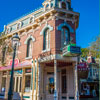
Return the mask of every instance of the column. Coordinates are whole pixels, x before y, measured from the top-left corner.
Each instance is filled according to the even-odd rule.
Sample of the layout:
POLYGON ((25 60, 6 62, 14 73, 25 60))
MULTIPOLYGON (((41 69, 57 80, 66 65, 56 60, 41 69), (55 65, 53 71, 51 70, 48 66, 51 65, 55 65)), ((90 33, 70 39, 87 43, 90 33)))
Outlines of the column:
POLYGON ((34 78, 33 80, 34 75, 33 77, 34 73, 34 68, 33 59, 32 61, 32 71, 31 84, 31 93, 30 100, 33 100, 33 83, 34 81, 33 82, 34 78))
POLYGON ((54 93, 54 100, 58 100, 58 96, 57 85, 57 60, 54 60, 54 90, 55 88, 54 93))
POLYGON ((23 69, 22 76, 22 83, 21 96, 21 100, 23 100, 23 95, 25 87, 25 69, 23 67, 22 71, 23 69))
POLYGON ((34 88, 33 92, 34 90, 34 95, 33 100, 37 100, 37 95, 36 94, 37 90, 36 92, 37 86, 37 60, 35 58, 35 64, 34 77, 34 88))
POLYGON ((38 64, 38 87, 37 96, 37 100, 40 100, 41 99, 40 88, 40 80, 41 70, 40 61, 38 64))
POLYGON ((78 75, 77 70, 77 61, 76 63, 74 72, 75 82, 75 100, 79 100, 79 96, 78 85, 78 77, 77 73, 78 75))
POLYGON ((0 72, 0 93, 2 89, 2 80, 3 72, 0 72))

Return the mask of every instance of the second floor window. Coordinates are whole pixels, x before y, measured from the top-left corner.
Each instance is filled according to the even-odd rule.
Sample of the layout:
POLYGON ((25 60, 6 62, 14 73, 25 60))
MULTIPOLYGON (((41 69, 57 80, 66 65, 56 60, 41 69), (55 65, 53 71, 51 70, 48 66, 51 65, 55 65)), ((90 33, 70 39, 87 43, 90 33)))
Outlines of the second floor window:
POLYGON ((48 29, 44 32, 43 39, 43 50, 51 49, 50 48, 50 30, 48 29))
POLYGON ((27 52, 26 56, 28 57, 32 57, 32 39, 30 38, 27 43, 27 52))
POLYGON ((70 40, 70 36, 69 29, 67 27, 63 27, 62 29, 61 36, 61 47, 65 47, 63 46, 68 44, 70 40))
POLYGON ((6 51, 6 47, 4 47, 2 51, 2 63, 6 62, 5 61, 6 51))

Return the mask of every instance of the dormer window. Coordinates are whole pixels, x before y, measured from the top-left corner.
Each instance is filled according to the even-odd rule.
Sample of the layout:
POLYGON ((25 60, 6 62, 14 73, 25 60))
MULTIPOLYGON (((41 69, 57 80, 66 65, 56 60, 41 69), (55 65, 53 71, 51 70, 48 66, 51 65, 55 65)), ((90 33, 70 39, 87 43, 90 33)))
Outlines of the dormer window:
POLYGON ((49 8, 49 4, 46 5, 46 10, 50 9, 49 8))
POLYGON ((66 3, 64 2, 62 2, 62 8, 65 9, 66 9, 66 3))

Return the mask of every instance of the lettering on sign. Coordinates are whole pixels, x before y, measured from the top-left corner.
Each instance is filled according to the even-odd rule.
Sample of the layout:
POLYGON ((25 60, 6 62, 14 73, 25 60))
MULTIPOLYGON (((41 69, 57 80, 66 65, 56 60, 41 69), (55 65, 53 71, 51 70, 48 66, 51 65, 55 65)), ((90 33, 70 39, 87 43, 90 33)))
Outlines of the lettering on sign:
MULTIPOLYGON (((16 59, 14 60, 14 65, 18 65, 19 63, 19 59, 16 59)), ((9 65, 12 66, 12 63, 13 61, 11 60, 9 65)))

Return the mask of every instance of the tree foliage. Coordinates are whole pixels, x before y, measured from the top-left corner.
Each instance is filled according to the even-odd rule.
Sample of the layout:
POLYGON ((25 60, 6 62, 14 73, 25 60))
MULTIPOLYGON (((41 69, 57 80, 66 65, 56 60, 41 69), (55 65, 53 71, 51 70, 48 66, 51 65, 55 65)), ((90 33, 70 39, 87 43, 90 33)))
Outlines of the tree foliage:
POLYGON ((98 58, 100 58, 100 35, 98 35, 95 39, 95 41, 91 42, 89 47, 87 48, 83 48, 81 49, 82 53, 82 55, 81 56, 85 58, 85 57, 89 56, 90 53, 93 57, 98 58))
POLYGON ((3 66, 5 62, 4 61, 6 60, 5 56, 10 54, 12 51, 11 41, 9 40, 5 34, 2 34, 0 37, 0 61, 3 66))

